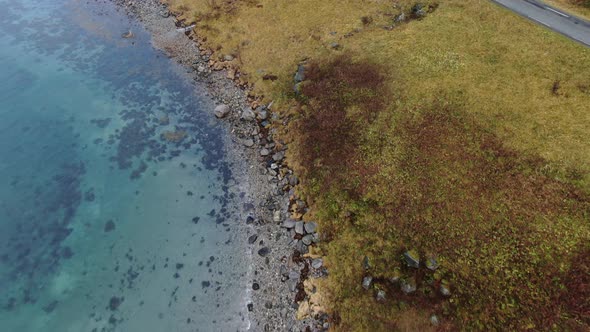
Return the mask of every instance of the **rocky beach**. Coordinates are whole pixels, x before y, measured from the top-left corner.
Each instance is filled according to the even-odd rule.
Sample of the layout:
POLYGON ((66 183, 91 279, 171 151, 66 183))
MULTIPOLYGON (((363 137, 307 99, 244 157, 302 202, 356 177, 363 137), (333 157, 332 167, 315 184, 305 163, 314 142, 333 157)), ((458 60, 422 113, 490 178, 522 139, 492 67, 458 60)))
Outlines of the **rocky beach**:
MULTIPOLYGON (((138 19, 152 35, 154 47, 159 49, 186 68, 186 75, 198 85, 206 87, 208 93, 218 104, 211 112, 211 116, 224 123, 229 133, 226 146, 232 162, 230 167, 240 190, 231 195, 239 195, 243 205, 239 215, 249 227, 247 233, 241 235, 248 241, 248 255, 252 257, 252 302, 247 304, 253 331, 324 331, 330 327, 329 318, 324 311, 312 280, 326 276, 328 272, 320 256, 310 254, 310 249, 321 240, 315 222, 301 220, 308 210, 306 202, 298 198, 295 189, 299 182, 297 176, 283 163, 287 147, 285 142, 273 140, 275 129, 271 129, 271 123, 280 125, 281 121, 273 111, 272 104, 259 105, 248 94, 248 86, 239 84, 234 70, 226 70, 221 62, 213 61, 205 49, 201 50, 193 37, 192 27, 183 25, 175 19, 166 6, 155 0, 143 1, 115 1, 118 5, 132 17, 138 19)), ((229 54, 223 61, 233 61, 229 54)))

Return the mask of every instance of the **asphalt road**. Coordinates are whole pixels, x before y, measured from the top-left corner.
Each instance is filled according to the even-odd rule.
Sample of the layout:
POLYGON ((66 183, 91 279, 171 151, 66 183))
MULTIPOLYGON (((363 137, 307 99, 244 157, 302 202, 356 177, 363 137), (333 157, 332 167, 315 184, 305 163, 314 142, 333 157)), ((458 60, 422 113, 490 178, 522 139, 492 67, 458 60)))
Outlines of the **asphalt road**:
POLYGON ((583 44, 590 47, 590 22, 574 16, 572 14, 564 12, 556 8, 549 6, 541 1, 535 0, 491 0, 510 10, 533 21, 583 44))

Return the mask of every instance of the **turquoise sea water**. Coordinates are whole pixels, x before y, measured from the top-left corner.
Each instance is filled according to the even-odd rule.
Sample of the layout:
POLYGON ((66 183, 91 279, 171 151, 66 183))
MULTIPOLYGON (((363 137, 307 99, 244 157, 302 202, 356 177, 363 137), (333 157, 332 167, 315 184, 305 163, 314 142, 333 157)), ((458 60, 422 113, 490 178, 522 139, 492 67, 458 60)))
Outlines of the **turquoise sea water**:
POLYGON ((0 190, 0 331, 234 331, 247 329, 247 262, 239 235, 241 226, 230 212, 232 205, 227 188, 233 181, 223 150, 223 130, 211 122, 212 102, 202 95, 179 73, 183 71, 150 45, 150 35, 107 2, 62 0, 0 0, 0 190), (176 143, 166 141, 162 135, 169 131, 183 131, 187 137, 176 143), (122 39, 121 34, 130 30, 136 35, 131 39, 122 39))

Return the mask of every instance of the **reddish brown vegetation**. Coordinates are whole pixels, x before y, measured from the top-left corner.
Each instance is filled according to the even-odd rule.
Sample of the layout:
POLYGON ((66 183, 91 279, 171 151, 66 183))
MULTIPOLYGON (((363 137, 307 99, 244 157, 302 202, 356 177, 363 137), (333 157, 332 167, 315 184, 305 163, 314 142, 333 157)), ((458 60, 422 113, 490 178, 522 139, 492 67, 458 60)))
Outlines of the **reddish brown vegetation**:
POLYGON ((375 117, 384 107, 383 76, 379 68, 372 64, 361 62, 353 62, 348 56, 340 56, 328 64, 320 66, 316 63, 308 64, 306 72, 307 80, 302 88, 302 102, 307 108, 303 115, 299 128, 299 160, 307 175, 320 182, 321 191, 329 190, 335 181, 341 181, 340 185, 352 191, 354 186, 349 180, 342 184, 343 179, 353 176, 355 170, 359 170, 356 152, 359 142, 359 137, 367 123, 372 121, 375 117), (351 108, 355 108, 358 112, 353 115, 349 112, 351 108))

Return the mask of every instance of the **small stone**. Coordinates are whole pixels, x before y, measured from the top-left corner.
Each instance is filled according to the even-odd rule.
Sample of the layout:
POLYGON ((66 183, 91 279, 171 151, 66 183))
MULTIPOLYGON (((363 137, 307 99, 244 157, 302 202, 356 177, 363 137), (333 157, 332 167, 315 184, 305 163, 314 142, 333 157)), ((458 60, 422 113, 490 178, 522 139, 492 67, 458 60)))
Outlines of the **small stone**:
POLYGON ((294 175, 291 175, 289 178, 289 184, 292 186, 296 186, 299 182, 298 177, 294 175))
POLYGON ((442 295, 446 297, 447 297, 451 296, 451 292, 449 288, 449 287, 442 283, 439 289, 439 290, 441 294, 442 295))
POLYGON ((281 227, 285 228, 290 229, 294 228, 296 225, 296 221, 291 219, 288 219, 284 221, 283 222, 281 226, 281 227))
POLYGON ((430 317, 430 321, 433 326, 438 326, 440 323, 440 321, 438 317, 439 316, 433 315, 430 317))
POLYGON ((230 107, 228 105, 222 104, 220 105, 219 105, 214 109, 214 113, 217 118, 223 118, 228 115, 230 111, 230 107))
POLYGON ((285 156, 285 153, 282 151, 278 152, 273 155, 273 160, 277 162, 283 160, 285 156))
POLYGON ((416 284, 414 280, 412 279, 410 280, 402 280, 401 285, 401 289, 405 294, 409 294, 415 292, 417 288, 416 289, 416 284))
POLYGON ((303 235, 304 233, 304 222, 302 221, 297 221, 295 225, 295 232, 298 234, 303 235))
POLYGON ((127 39, 134 38, 134 36, 133 32, 129 30, 129 31, 126 32, 121 35, 121 37, 127 39))
POLYGON ((335 50, 337 50, 341 49, 341 45, 338 43, 334 42, 330 44, 331 48, 335 50))
POLYGON ((244 110, 243 111, 241 117, 242 120, 248 121, 252 121, 254 120, 256 116, 252 110, 248 108, 244 110))
POLYGON ((305 67, 303 64, 299 64, 298 67, 297 71, 294 77, 294 79, 295 83, 299 83, 305 80, 305 67))
POLYGON ((258 283, 254 282, 252 285, 252 289, 255 290, 255 291, 260 289, 260 285, 258 283))
POLYGON ((376 296, 376 300, 380 302, 384 302, 386 298, 386 294, 385 291, 381 290, 378 290, 376 296))
POLYGON ((318 243, 320 242, 320 237, 318 233, 314 233, 313 235, 312 233, 312 242, 317 244, 318 243))
POLYGON ((251 312, 253 311, 253 303, 248 303, 247 306, 248 311, 251 312))
POLYGON ((266 247, 264 247, 258 250, 258 254, 263 257, 267 256, 270 252, 270 248, 266 247))
POLYGON ((318 259, 313 259, 311 264, 312 268, 317 269, 321 268, 323 265, 323 260, 320 258, 316 258, 318 259))
POLYGON ((288 276, 290 281, 291 280, 299 280, 300 276, 300 272, 299 272, 295 270, 290 270, 288 276))
POLYGON ((313 240, 313 236, 311 234, 307 234, 300 240, 307 246, 308 246, 312 244, 313 240))
POLYGON ((289 273, 288 269, 285 265, 281 265, 279 269, 279 272, 281 276, 283 276, 288 277, 289 273))
POLYGON ((309 234, 311 234, 315 232, 317 227, 317 224, 314 222, 308 222, 304 224, 305 231, 309 234))
POLYGON ((257 119, 262 120, 266 120, 268 117, 268 111, 265 110, 265 109, 261 109, 257 111, 257 119))
POLYGON ((363 279, 362 283, 362 287, 366 290, 367 290, 371 287, 373 279, 371 276, 365 276, 363 279))
POLYGON ((439 267, 439 263, 438 262, 435 258, 431 257, 426 260, 426 266, 429 270, 434 271, 439 267))
POLYGON ((226 61, 230 61, 234 60, 234 56, 230 54, 228 54, 224 56, 224 60, 226 61))
POLYGON ((252 244, 257 241, 258 236, 257 234, 255 234, 251 235, 248 239, 248 243, 250 244, 252 244))
POLYGON ((270 152, 268 149, 264 148, 260 150, 260 155, 263 156, 267 156, 271 153, 270 152))
POLYGON ((402 12, 402 13, 396 16, 394 20, 395 23, 399 23, 404 21, 406 20, 406 16, 405 13, 402 12))
POLYGON ((282 219, 280 210, 276 210, 275 212, 274 210, 273 217, 273 221, 277 223, 279 223, 281 220, 282 219))
POLYGON ((411 267, 415 268, 419 268, 419 256, 416 251, 412 250, 411 250, 404 252, 404 257, 408 266, 411 267))
POLYGON ((243 141, 244 146, 248 147, 252 147, 255 144, 253 140, 251 139, 247 139, 243 141))
POLYGON ((254 217, 250 216, 249 215, 246 219, 246 224, 252 224, 254 221, 254 217))
POLYGON ((291 292, 295 292, 296 290, 297 285, 298 281, 297 280, 293 280, 289 279, 288 284, 289 289, 291 292))

